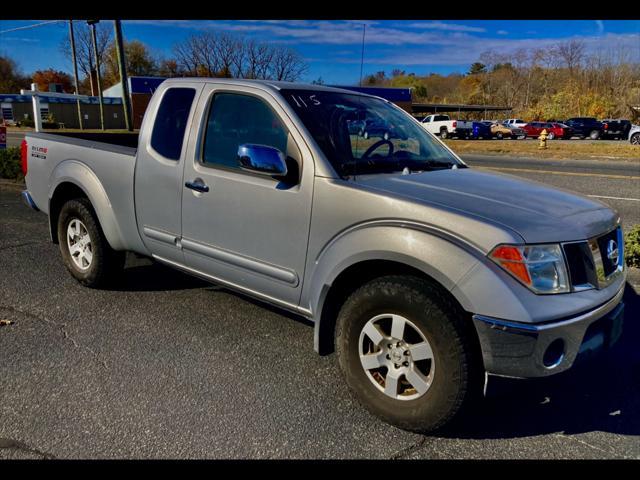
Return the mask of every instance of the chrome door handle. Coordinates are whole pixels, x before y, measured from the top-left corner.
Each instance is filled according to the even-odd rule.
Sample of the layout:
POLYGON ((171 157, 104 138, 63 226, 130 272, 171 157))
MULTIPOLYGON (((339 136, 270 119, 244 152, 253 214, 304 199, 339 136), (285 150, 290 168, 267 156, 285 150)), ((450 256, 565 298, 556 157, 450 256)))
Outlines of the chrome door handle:
POLYGON ((195 181, 193 182, 186 182, 185 185, 187 188, 200 192, 205 193, 209 191, 209 187, 205 184, 201 183, 196 183, 195 181))

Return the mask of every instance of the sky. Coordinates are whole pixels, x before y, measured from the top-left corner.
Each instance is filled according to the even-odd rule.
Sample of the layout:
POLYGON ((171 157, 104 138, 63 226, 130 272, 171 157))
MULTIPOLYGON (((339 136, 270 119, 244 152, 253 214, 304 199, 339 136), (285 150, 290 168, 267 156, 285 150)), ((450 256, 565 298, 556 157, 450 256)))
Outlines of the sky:
MULTIPOLYGON (((560 41, 575 39, 584 41, 588 51, 605 50, 623 45, 632 60, 640 62, 640 20, 634 20, 386 20, 343 21, 338 20, 195 20, 122 20, 124 41, 137 39, 147 44, 156 56, 171 57, 173 45, 193 34, 208 30, 223 31, 267 42, 289 46, 297 50, 310 66, 302 81, 311 81, 320 78, 327 84, 358 84, 362 49, 363 24, 365 24, 364 75, 381 70, 390 71, 397 68, 420 75, 431 73, 465 73, 483 52, 508 53, 520 48, 530 49, 548 47, 560 41)), ((14 59, 24 74, 39 69, 51 68, 72 72, 71 64, 60 50, 60 43, 68 34, 68 22, 62 21, 28 29, 5 31, 42 22, 42 20, 0 20, 0 55, 7 55, 14 59)), ((87 28, 83 21, 77 21, 76 28, 87 28)))

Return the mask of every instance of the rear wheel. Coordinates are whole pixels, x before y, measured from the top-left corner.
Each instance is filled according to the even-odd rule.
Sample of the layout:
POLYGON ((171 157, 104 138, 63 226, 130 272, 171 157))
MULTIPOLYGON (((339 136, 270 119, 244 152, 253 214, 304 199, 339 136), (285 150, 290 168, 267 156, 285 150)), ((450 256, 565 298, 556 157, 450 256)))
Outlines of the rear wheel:
POLYGON ((552 132, 550 132, 547 137, 549 141, 550 140, 553 140, 555 138, 555 134, 552 132))
POLYGON ((590 132, 589 138, 593 140, 596 140, 600 138, 600 133, 598 130, 594 130, 590 132))
POLYGON ((88 199, 84 198, 67 201, 63 206, 59 216, 57 229, 59 245, 63 260, 67 269, 75 279, 85 286, 94 288, 106 285, 112 278, 124 268, 126 253, 113 250, 108 243, 100 226, 96 215, 88 199))
POLYGON ((407 430, 426 432, 441 428, 459 415, 481 390, 481 362, 463 313, 438 287, 424 280, 408 276, 386 276, 367 283, 350 296, 341 309, 337 323, 336 340, 339 363, 348 384, 362 405, 370 411, 387 422, 407 430))
POLYGON ((440 137, 443 139, 447 139, 448 137, 448 132, 446 128, 443 128, 440 132, 440 137))

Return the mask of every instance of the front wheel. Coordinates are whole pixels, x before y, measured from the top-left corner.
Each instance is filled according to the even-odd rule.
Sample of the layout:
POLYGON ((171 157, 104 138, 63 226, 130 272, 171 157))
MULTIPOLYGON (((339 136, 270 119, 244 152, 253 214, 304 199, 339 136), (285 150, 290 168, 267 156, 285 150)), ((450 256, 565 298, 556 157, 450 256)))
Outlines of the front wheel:
POLYGON ((100 226, 96 215, 88 199, 84 198, 67 201, 63 206, 59 216, 57 229, 59 245, 63 260, 67 269, 76 280, 87 287, 95 288, 107 284, 124 266, 126 254, 112 249, 108 243, 100 226))
POLYGON ((404 429, 421 432, 428 432, 442 427, 458 416, 463 409, 481 390, 481 363, 471 331, 462 311, 436 286, 424 280, 408 276, 387 276, 369 282, 352 294, 342 307, 337 320, 336 339, 338 359, 347 383, 363 406, 387 422, 404 429))
POLYGON ((549 140, 553 140, 555 138, 555 134, 552 132, 550 133, 549 133, 547 137, 548 139, 549 140))
POLYGON ((635 133, 631 136, 630 141, 631 144, 634 145, 640 145, 640 131, 639 133, 635 133))

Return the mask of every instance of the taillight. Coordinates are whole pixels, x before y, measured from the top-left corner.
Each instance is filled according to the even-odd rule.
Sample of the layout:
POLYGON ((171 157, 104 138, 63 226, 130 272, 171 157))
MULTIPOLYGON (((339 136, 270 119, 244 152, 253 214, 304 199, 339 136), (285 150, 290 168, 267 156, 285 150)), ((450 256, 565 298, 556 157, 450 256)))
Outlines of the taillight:
POLYGON ((21 143, 21 168, 24 176, 26 176, 27 175, 28 167, 27 155, 28 151, 28 147, 26 139, 22 139, 24 140, 21 143))
POLYGON ((454 128, 458 127, 457 126, 457 121, 453 121, 452 126, 454 128))

